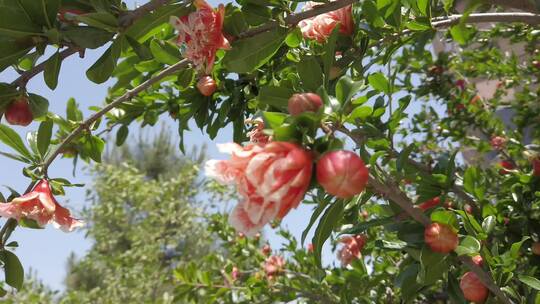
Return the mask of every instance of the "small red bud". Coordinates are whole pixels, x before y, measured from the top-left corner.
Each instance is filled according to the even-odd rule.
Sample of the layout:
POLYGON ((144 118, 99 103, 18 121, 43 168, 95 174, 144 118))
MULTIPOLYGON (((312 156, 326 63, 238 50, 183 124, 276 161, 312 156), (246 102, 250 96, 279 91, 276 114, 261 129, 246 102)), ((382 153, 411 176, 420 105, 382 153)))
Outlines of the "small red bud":
POLYGON ((540 69, 540 61, 536 60, 532 61, 533 68, 534 67, 538 69, 540 69))
POLYGON ((503 220, 504 225, 508 225, 510 221, 511 220, 507 217, 504 217, 503 220))
POLYGON ((262 248, 261 251, 263 255, 268 256, 270 255, 272 250, 271 249, 270 245, 269 244, 265 244, 262 248))
POLYGON ((307 250, 309 253, 313 253, 314 251, 314 247, 312 243, 309 243, 307 246, 307 250))
POLYGON ((483 259, 481 255, 477 255, 473 257, 472 258, 472 262, 478 266, 482 266, 483 264, 483 259))
POLYGON ((424 237, 426 244, 430 247, 432 251, 442 253, 448 253, 454 250, 458 245, 459 240, 457 234, 450 226, 436 222, 431 224, 425 228, 424 237))
POLYGON ((369 215, 367 211, 363 210, 361 213, 361 215, 365 220, 368 219, 369 215))
POLYGON ((33 117, 28 101, 26 97, 20 97, 13 101, 7 108, 5 112, 5 116, 8 123, 12 125, 16 125, 27 126, 33 121, 33 117))
POLYGON ((464 211, 468 213, 468 214, 472 214, 473 213, 473 209, 471 205, 469 204, 465 204, 464 207, 464 211))
POLYGON ((240 231, 237 235, 239 239, 244 239, 245 238, 245 234, 241 232, 240 231))
POLYGON ((540 159, 538 158, 536 158, 532 160, 533 174, 535 176, 540 176, 540 159))
POLYGON ((317 180, 326 192, 340 198, 349 198, 363 191, 367 183, 369 173, 363 161, 357 154, 350 151, 338 150, 325 153, 317 163, 316 174, 317 180))
POLYGON ((440 204, 440 199, 439 197, 435 197, 422 203, 417 206, 424 211, 425 211, 434 207, 440 204))
POLYGON ((319 95, 312 93, 303 93, 301 94, 294 94, 289 98, 288 103, 288 110, 290 114, 294 116, 299 115, 304 112, 316 112, 322 107, 323 103, 321 98, 319 95))
POLYGON ((507 139, 501 136, 495 136, 491 138, 490 143, 493 149, 497 150, 501 150, 504 149, 505 145, 506 145, 507 139))
POLYGON ((540 242, 534 242, 531 247, 531 250, 533 254, 540 256, 540 242))
POLYGON ((460 79, 456 81, 456 85, 459 89, 463 91, 464 90, 465 90, 466 83, 464 79, 460 79))
POLYGON ((516 168, 515 167, 511 162, 505 160, 503 161, 502 161, 498 164, 503 168, 499 170, 499 174, 504 175, 505 175, 511 172, 508 170, 512 170, 516 168))
POLYGON ((484 286, 475 273, 471 272, 467 272, 462 276, 460 283, 460 287, 463 293, 466 300, 471 301, 477 303, 483 303, 486 299, 488 295, 488 289, 484 286))
POLYGON ((205 96, 210 96, 215 92, 217 88, 217 84, 215 80, 209 76, 203 76, 203 77, 199 79, 196 86, 200 93, 205 96))

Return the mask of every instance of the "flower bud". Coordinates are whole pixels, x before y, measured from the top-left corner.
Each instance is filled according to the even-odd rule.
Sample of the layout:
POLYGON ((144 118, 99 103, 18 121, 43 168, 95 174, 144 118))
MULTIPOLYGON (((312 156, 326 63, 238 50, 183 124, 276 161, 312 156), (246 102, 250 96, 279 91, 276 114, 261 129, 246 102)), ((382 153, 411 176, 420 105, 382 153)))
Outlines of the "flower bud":
POLYGON ((540 242, 534 242, 531 247, 531 250, 533 254, 540 256, 540 242))
POLYGON ((203 76, 203 77, 199 79, 196 86, 200 93, 205 96, 210 96, 216 91, 217 87, 216 81, 211 77, 209 76, 203 76))
POLYGON ((265 244, 262 248, 261 251, 263 255, 268 256, 270 255, 272 250, 271 249, 270 245, 269 244, 265 244))
POLYGON ((325 153, 318 162, 316 171, 317 180, 326 192, 340 198, 349 198, 363 191, 368 181, 369 172, 361 158, 356 154, 350 151, 338 150, 325 153))
POLYGON ((532 160, 533 174, 535 176, 540 176, 540 158, 537 158, 532 160))
POLYGON ((323 104, 321 97, 319 95, 312 93, 302 93, 300 94, 293 94, 288 101, 288 110, 290 114, 294 116, 299 115, 304 112, 317 112, 323 104))
POLYGON ((425 211, 434 207, 440 204, 440 199, 439 197, 435 197, 422 203, 418 205, 418 208, 423 209, 421 210, 425 211))
POLYGON ((490 143, 493 149, 497 150, 501 150, 504 149, 505 145, 506 145, 507 139, 501 136, 495 136, 491 138, 490 143))
POLYGON ((314 245, 311 243, 310 242, 307 246, 307 249, 308 253, 313 253, 314 251, 314 245))
POLYGON ((484 286, 475 273, 471 272, 467 272, 462 276, 460 283, 460 287, 463 293, 466 300, 471 301, 477 303, 483 303, 486 299, 488 295, 488 289, 484 286))
POLYGON ((515 167, 511 162, 507 161, 502 161, 498 164, 503 168, 499 170, 499 174, 504 175, 505 175, 511 172, 509 171, 515 169, 515 167))
POLYGON ((459 240, 457 234, 450 226, 436 222, 431 224, 425 228, 424 237, 426 244, 430 247, 432 251, 442 253, 448 253, 454 250, 458 245, 459 240))
POLYGON ((472 258, 472 262, 478 266, 482 266, 483 264, 483 259, 481 255, 477 255, 473 257, 472 258))
POLYGON ((5 116, 8 123, 12 125, 16 125, 27 126, 33 121, 33 117, 28 101, 26 97, 21 96, 13 101, 7 108, 5 112, 5 116))

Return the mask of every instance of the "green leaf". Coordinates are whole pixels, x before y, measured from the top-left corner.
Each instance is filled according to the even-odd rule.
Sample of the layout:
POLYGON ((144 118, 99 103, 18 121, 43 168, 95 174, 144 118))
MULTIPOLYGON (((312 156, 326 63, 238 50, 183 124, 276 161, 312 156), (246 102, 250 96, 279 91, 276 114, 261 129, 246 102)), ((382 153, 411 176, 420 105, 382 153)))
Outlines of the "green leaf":
POLYGON ((289 30, 279 27, 274 29, 252 37, 238 40, 232 44, 232 49, 228 51, 222 61, 223 65, 231 72, 242 73, 249 73, 260 67, 269 61, 282 45, 289 30))
POLYGON ((482 228, 486 234, 490 234, 493 230, 496 224, 496 217, 492 215, 485 218, 482 223, 482 228))
POLYGON ((111 40, 114 34, 110 32, 100 29, 92 27, 85 26, 83 27, 76 27, 70 28, 62 32, 65 36, 75 44, 83 48, 91 49, 95 49, 102 46, 111 40))
POLYGON ((471 236, 468 235, 463 239, 455 250, 455 252, 459 255, 471 255, 479 253, 481 246, 480 242, 475 238, 471 236))
POLYGON ((45 228, 41 226, 34 220, 26 218, 21 218, 18 222, 18 224, 22 227, 28 228, 31 229, 45 229, 45 228))
POLYGON ((49 119, 42 122, 39 127, 37 135, 37 147, 39 152, 41 156, 45 156, 48 150, 50 144, 52 133, 53 125, 53 121, 49 119))
POLYGON ((152 53, 149 47, 144 44, 140 44, 138 41, 133 38, 126 36, 126 38, 128 42, 132 48, 139 58, 140 60, 144 61, 153 59, 152 53))
POLYGON ((259 94, 257 98, 261 103, 265 104, 281 109, 286 109, 287 107, 289 98, 294 94, 294 90, 290 88, 282 86, 264 86, 260 88, 259 94))
POLYGON ((122 125, 118 130, 116 136, 116 144, 117 146, 121 146, 125 141, 129 133, 129 129, 126 125, 122 125))
POLYGON ((104 82, 108 80, 112 74, 116 66, 122 48, 122 44, 123 37, 118 37, 112 44, 92 66, 87 70, 86 74, 89 80, 99 84, 104 82))
POLYGON ((365 120, 372 115, 374 109, 370 106, 360 106, 355 108, 354 109, 349 115, 347 119, 347 121, 351 123, 355 123, 356 119, 363 121, 365 120))
POLYGON ((5 281, 7 284, 19 290, 21 289, 24 279, 24 271, 23 267, 18 258, 15 254, 11 252, 6 250, 1 250, 0 255, 4 263, 5 281))
POLYGON ((424 246, 420 254, 420 261, 421 267, 417 277, 417 283, 424 285, 430 285, 434 284, 437 280, 441 279, 445 273, 449 270, 449 264, 447 259, 447 255, 439 253, 435 253, 426 246, 424 246))
POLYGON ((47 99, 39 95, 34 94, 30 93, 28 96, 30 109, 32 113, 34 119, 42 117, 48 113, 49 103, 47 99))
POLYGON ((386 94, 390 94, 390 84, 387 79, 381 72, 372 74, 368 77, 368 81, 371 86, 375 89, 386 94))
POLYGON ((157 61, 164 64, 172 65, 178 62, 182 57, 178 48, 169 42, 165 41, 160 41, 155 39, 150 42, 150 48, 151 52, 157 61))
POLYGON ((301 244, 303 245, 308 234, 312 226, 319 216, 326 208, 328 205, 329 201, 327 200, 321 200, 319 204, 312 214, 309 221, 308 225, 302 233, 301 238, 301 244))
POLYGON ((331 69, 334 64, 335 58, 335 50, 339 33, 340 24, 338 23, 333 30, 331 35, 327 40, 324 46, 324 52, 322 56, 323 65, 325 78, 325 84, 328 84, 331 77, 330 74, 331 69))
POLYGON ((102 29, 111 32, 118 32, 118 23, 117 18, 113 15, 107 12, 97 12, 95 13, 88 13, 83 15, 79 15, 75 16, 75 19, 90 26, 102 29))
POLYGON ((44 75, 43 73, 45 82, 50 89, 53 90, 57 87, 58 79, 61 65, 62 61, 60 57, 60 53, 58 51, 48 59, 45 64, 44 75))
POLYGON ((186 7, 185 3, 181 2, 176 4, 165 5, 149 13, 145 14, 145 16, 135 21, 127 30, 125 34, 135 39, 140 43, 144 42, 155 35, 160 33, 164 28, 170 27, 168 23, 171 16, 180 17, 186 15, 190 12, 190 8, 186 7))
POLYGON ((531 237, 525 236, 523 236, 521 241, 513 243, 511 246, 510 253, 511 258, 513 259, 517 259, 519 256, 519 252, 523 243, 529 239, 531 237))
POLYGON ((74 98, 70 98, 67 103, 66 112, 66 116, 69 121, 75 122, 82 121, 83 117, 82 113, 78 108, 78 106, 75 99, 74 98))
POLYGON ((315 58, 310 56, 302 57, 302 60, 296 65, 298 73, 303 84, 303 86, 307 91, 314 92, 323 84, 323 72, 319 63, 315 58))
POLYGON ((20 38, 28 36, 38 36, 42 34, 42 27, 34 22, 31 17, 20 5, 19 0, 5 0, 0 2, 0 35, 16 38, 20 38))
POLYGON ((288 34, 285 40, 285 42, 290 48, 294 48, 299 47, 303 39, 302 33, 300 29, 301 28, 296 27, 295 29, 288 34))
POLYGON ((318 266, 321 267, 321 259, 322 247, 331 234, 333 229, 335 228, 339 221, 342 217, 344 209, 344 202, 341 200, 337 200, 328 208, 322 216, 316 229, 313 237, 312 241, 314 248, 314 252, 315 260, 318 266))
POLYGON ((540 280, 539 280, 536 278, 529 276, 523 275, 519 274, 521 275, 518 275, 519 280, 523 283, 536 290, 540 291, 540 280))
POLYGON ((29 159, 33 159, 33 158, 29 150, 27 149, 19 135, 13 130, 6 125, 0 124, 0 139, 3 143, 12 148, 16 151, 21 155, 29 159))
POLYGON ((470 40, 474 31, 473 29, 469 29, 464 23, 458 23, 460 24, 454 26, 450 28, 450 32, 453 39, 461 45, 463 45, 467 44, 470 40))
POLYGON ((424 16, 428 16, 429 8, 430 4, 430 0, 418 0, 417 2, 418 8, 422 15, 424 16))
POLYGON ((431 221, 436 222, 448 225, 453 228, 457 231, 459 228, 459 222, 457 217, 453 212, 444 210, 435 210, 431 215, 431 221))
POLYGON ((288 116, 287 114, 279 112, 263 112, 263 117, 265 124, 266 127, 272 129, 276 129, 282 126, 285 120, 288 116))
POLYGON ((336 85, 336 98, 343 104, 347 102, 359 91, 363 88, 362 82, 358 81, 358 82, 353 81, 347 74, 339 79, 336 85))
POLYGON ((395 223, 395 216, 390 216, 392 217, 388 217, 375 219, 369 221, 361 222, 352 227, 345 230, 340 233, 342 234, 358 234, 364 232, 368 229, 373 227, 384 226, 390 224, 395 223))
POLYGON ((60 7, 61 1, 59 0, 18 0, 22 9, 28 14, 34 23, 43 26, 50 28, 52 27, 56 19, 57 14, 60 7))
POLYGON ((103 152, 105 144, 105 142, 100 138, 96 136, 87 136, 87 141, 85 145, 86 151, 87 151, 90 158, 99 163, 101 162, 101 156, 103 152))
POLYGON ((0 72, 11 65, 16 63, 20 58, 26 54, 33 48, 32 43, 30 39, 26 40, 16 39, 4 36, 0 36, 0 72))

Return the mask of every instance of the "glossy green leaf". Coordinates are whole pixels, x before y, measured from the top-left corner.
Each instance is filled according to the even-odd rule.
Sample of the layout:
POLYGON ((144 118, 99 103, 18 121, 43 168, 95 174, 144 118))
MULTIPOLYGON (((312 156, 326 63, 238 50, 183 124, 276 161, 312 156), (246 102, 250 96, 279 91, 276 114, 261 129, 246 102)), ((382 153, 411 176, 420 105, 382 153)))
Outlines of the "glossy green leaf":
POLYGON ((29 150, 27 149, 19 135, 16 132, 6 125, 0 124, 0 141, 2 142, 16 151, 21 155, 29 159, 33 159, 33 158, 29 150))
POLYGON ((274 29, 255 36, 238 40, 232 44, 232 49, 228 51, 222 61, 222 63, 230 72, 243 73, 248 73, 260 67, 270 60, 284 42, 288 30, 280 27, 274 29))
POLYGON ((59 74, 61 66, 62 61, 60 55, 58 51, 48 59, 45 64, 44 75, 43 73, 45 82, 50 89, 53 90, 57 87, 59 74))
POLYGON ((151 52, 155 59, 161 63, 166 64, 172 65, 180 61, 182 57, 177 46, 175 46, 170 43, 166 41, 160 41, 155 39, 150 42, 150 48, 151 52))
POLYGON ((536 290, 540 291, 540 280, 531 276, 521 275, 522 274, 518 275, 519 280, 523 283, 536 290))
POLYGON ((327 239, 329 238, 333 230, 341 219, 343 214, 344 208, 344 204, 342 200, 338 200, 329 206, 321 218, 313 236, 312 241, 314 248, 314 254, 317 265, 321 268, 321 259, 322 247, 327 239))
POLYGON ((49 147, 52 135, 53 124, 52 120, 49 119, 42 122, 39 127, 37 135, 37 147, 41 156, 43 156, 46 154, 49 147))
POLYGON ((4 263, 5 281, 7 284, 19 290, 21 289, 24 279, 24 271, 23 267, 18 258, 15 254, 10 251, 2 250, 0 253, 0 257, 4 263))
POLYGON ((473 237, 468 235, 462 240, 461 241, 455 251, 458 255, 471 255, 479 253, 481 246, 480 242, 477 239, 473 237))

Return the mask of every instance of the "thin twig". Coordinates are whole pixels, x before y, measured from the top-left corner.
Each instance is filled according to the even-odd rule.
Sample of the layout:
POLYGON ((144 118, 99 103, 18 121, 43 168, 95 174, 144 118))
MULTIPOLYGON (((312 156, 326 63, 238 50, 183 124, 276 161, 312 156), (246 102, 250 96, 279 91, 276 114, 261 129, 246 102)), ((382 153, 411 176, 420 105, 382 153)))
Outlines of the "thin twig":
MULTIPOLYGON (((379 181, 373 174, 370 174, 368 184, 374 189, 398 205, 411 217, 420 223, 425 226, 429 225, 431 221, 422 211, 414 207, 414 203, 408 197, 397 185, 392 179, 387 177, 384 183, 379 181)), ((457 258, 466 266, 477 275, 484 285, 489 289, 505 304, 511 304, 510 300, 509 300, 499 287, 495 283, 490 275, 481 268, 472 263, 469 257, 461 256, 457 258)), ((358 142, 354 135, 348 130, 344 128, 340 128, 340 131, 348 135, 353 141, 358 142)))
POLYGON ((67 145, 77 137, 92 124, 114 108, 125 102, 130 100, 137 95, 155 83, 168 76, 173 74, 181 69, 185 68, 188 64, 188 60, 184 59, 177 63, 168 67, 136 87, 127 91, 121 96, 116 99, 94 114, 84 121, 63 140, 51 153, 46 159, 43 164, 43 171, 46 172, 49 166, 67 145))
MULTIPOLYGON (((45 68, 47 61, 45 61, 35 66, 31 69, 23 73, 16 79, 11 84, 22 88, 26 86, 27 82, 32 78, 42 72, 45 68)), ((73 47, 69 47, 59 53, 60 61, 62 61, 68 57, 74 54, 79 52, 79 49, 73 47)))
MULTIPOLYGON (((126 12, 125 15, 121 16, 119 22, 121 25, 121 30, 128 28, 131 25, 137 20, 143 17, 150 12, 170 2, 170 0, 154 0, 133 10, 126 12)), ((46 60, 25 72, 21 74, 18 78, 14 80, 11 84, 19 87, 24 88, 29 80, 44 71, 46 64, 46 60)), ((60 61, 62 61, 68 57, 84 50, 84 48, 71 46, 60 52, 60 61)))
POLYGON ((138 7, 134 10, 130 11, 123 15, 119 19, 119 24, 124 28, 131 26, 133 22, 149 13, 166 4, 171 0, 153 0, 143 5, 138 7))

